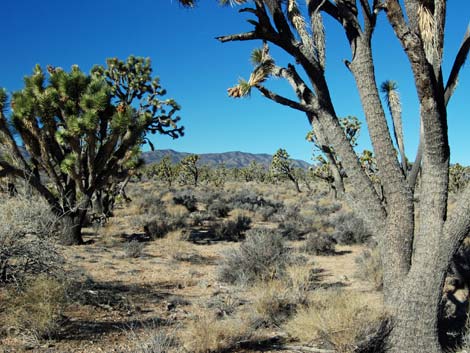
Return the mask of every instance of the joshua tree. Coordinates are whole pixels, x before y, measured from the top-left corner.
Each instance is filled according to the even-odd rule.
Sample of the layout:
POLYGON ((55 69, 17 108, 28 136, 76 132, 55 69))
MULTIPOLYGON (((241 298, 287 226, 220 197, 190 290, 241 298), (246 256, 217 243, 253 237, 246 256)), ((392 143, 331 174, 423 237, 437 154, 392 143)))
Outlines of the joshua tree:
POLYGON ((3 157, 0 161, 0 176, 12 176, 23 179, 45 197, 54 212, 61 217, 65 226, 62 241, 66 244, 82 244, 81 228, 93 194, 105 190, 113 180, 119 179, 128 162, 136 156, 136 148, 145 142, 147 132, 167 134, 175 138, 182 136, 182 128, 175 126, 179 118, 174 115, 180 108, 173 99, 160 99, 165 93, 157 78, 152 79, 150 59, 129 57, 126 62, 115 59, 108 59, 106 67, 96 65, 88 75, 74 65, 69 73, 59 68, 47 67, 48 77, 40 66, 35 67, 31 76, 25 78, 25 88, 13 94, 11 100, 11 114, 7 117, 6 110, 7 94, 0 90, 0 133, 13 159, 11 163, 3 157), (21 145, 25 147, 28 155, 22 154, 21 145))
POLYGON ((289 155, 285 149, 278 149, 273 156, 271 164, 270 170, 272 174, 275 178, 284 178, 288 179, 293 182, 296 188, 297 192, 301 192, 299 185, 299 181, 298 174, 295 167, 294 167, 289 155))
MULTIPOLYGON (((321 132, 322 127, 318 124, 307 134, 306 139, 314 144, 315 150, 319 151, 321 154, 316 157, 316 160, 321 164, 314 170, 314 175, 327 182, 334 193, 335 197, 343 196, 345 189, 344 182, 345 172, 340 159, 334 151, 334 147, 330 145, 322 130, 321 132)), ((352 147, 356 147, 361 125, 360 121, 355 116, 348 116, 339 119, 339 123, 352 147)))
POLYGON ((463 189, 453 210, 447 208, 450 152, 447 131, 447 105, 457 84, 457 78, 470 49, 470 29, 466 34, 453 63, 451 71, 445 82, 442 69, 446 0, 336 0, 306 0, 306 8, 299 8, 297 1, 254 0, 249 2, 252 6, 240 11, 253 15, 249 22, 254 27, 248 32, 219 37, 220 42, 261 40, 265 44, 251 55, 256 64, 250 78, 229 89, 228 94, 233 97, 242 97, 255 90, 273 101, 304 113, 316 133, 320 134, 327 145, 331 145, 346 171, 351 185, 346 191, 351 205, 364 219, 378 240, 383 264, 385 304, 392 318, 393 325, 389 338, 389 351, 393 353, 441 353, 443 349, 439 341, 439 321, 441 314, 441 298, 444 280, 453 256, 470 229, 470 186, 463 189), (397 156, 386 118, 375 73, 372 39, 381 13, 385 15, 403 49, 410 65, 420 106, 420 121, 423 126, 421 142, 422 156, 418 166, 421 170, 420 199, 414 198, 414 188, 397 156), (325 15, 342 28, 351 50, 351 59, 344 62, 354 78, 362 104, 376 160, 383 196, 378 194, 342 129, 334 107, 326 74, 325 30, 323 19, 325 15), (267 88, 264 83, 271 77, 283 78, 292 86, 296 99, 290 99, 267 88), (269 50, 270 44, 290 55, 291 63, 285 66, 277 65, 269 50))
POLYGON ((199 159, 199 156, 195 154, 186 157, 181 160, 179 165, 180 176, 185 184, 191 182, 195 186, 197 186, 199 181, 200 175, 200 169, 197 163, 199 159))
POLYGON ((265 168, 254 160, 252 160, 249 164, 249 165, 240 169, 240 173, 243 178, 243 181, 249 182, 251 181, 255 181, 262 182, 266 181, 266 172, 265 168))
POLYGON ((161 161, 151 167, 151 173, 155 175, 157 179, 162 181, 166 183, 170 187, 171 187, 176 178, 178 173, 178 169, 176 165, 173 165, 169 156, 164 156, 161 161))
POLYGON ((458 163, 456 163, 450 167, 449 172, 449 191, 455 193, 463 191, 469 182, 470 178, 470 167, 464 167, 458 163))

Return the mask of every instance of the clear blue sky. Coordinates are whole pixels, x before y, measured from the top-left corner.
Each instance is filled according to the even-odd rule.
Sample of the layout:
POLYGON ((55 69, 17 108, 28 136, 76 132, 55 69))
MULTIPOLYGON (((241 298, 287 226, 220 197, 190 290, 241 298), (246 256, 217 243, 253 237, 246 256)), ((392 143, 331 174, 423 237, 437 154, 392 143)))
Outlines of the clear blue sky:
MULTIPOLYGON (((259 153, 274 153, 278 147, 285 147, 292 157, 310 161, 312 146, 303 139, 310 128, 303 114, 278 105, 262 97, 255 91, 250 98, 238 100, 227 97, 226 89, 234 85, 240 77, 248 78, 251 67, 249 60, 251 50, 261 44, 257 42, 220 44, 214 38, 219 35, 235 33, 250 29, 246 14, 238 14, 236 8, 218 6, 216 0, 201 0, 198 7, 190 10, 184 9, 174 0, 88 0, 76 1, 42 0, 3 1, 0 16, 1 53, 0 58, 0 86, 11 92, 22 88, 22 77, 30 73, 35 64, 60 66, 68 70, 73 63, 87 71, 95 64, 103 64, 108 57, 125 58, 130 55, 150 57, 153 63, 154 73, 161 78, 162 84, 182 107, 180 114, 187 135, 177 141, 160 135, 154 138, 156 148, 166 148, 195 153, 232 151, 237 150, 259 153)), ((378 82, 391 78, 398 82, 403 103, 406 149, 410 159, 414 159, 418 134, 418 105, 408 63, 382 13, 375 36, 374 44, 378 82)), ((352 77, 341 61, 351 58, 343 32, 337 24, 327 19, 327 75, 336 109, 340 116, 356 115, 363 121, 363 114, 352 77)), ((449 106, 449 132, 451 145, 452 161, 470 165, 470 68, 468 63, 461 74, 459 88, 449 106)), ((453 59, 470 19, 470 2, 462 1, 448 1, 448 20, 444 74, 447 78, 453 59)), ((278 79, 269 86, 292 96, 286 84, 278 79)), ((357 149, 371 148, 364 128, 357 149)), ((280 65, 287 63, 288 58, 271 50, 280 65)))

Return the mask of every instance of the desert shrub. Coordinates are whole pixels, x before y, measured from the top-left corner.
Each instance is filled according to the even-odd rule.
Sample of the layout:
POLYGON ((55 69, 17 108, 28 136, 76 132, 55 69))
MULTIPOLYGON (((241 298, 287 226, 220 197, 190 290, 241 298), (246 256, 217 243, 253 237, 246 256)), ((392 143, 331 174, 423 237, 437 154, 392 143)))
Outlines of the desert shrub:
POLYGON ((368 241, 371 237, 370 233, 361 219, 357 217, 351 212, 340 212, 335 214, 332 221, 335 227, 333 234, 333 236, 339 244, 343 245, 362 244, 368 241))
POLYGON ((314 230, 308 224, 304 224, 298 221, 287 221, 279 224, 278 229, 280 233, 285 238, 289 240, 299 240, 303 239, 306 234, 307 234, 314 230))
POLYGON ((355 259, 357 265, 357 269, 355 275, 356 278, 370 282, 373 284, 375 289, 378 290, 382 289, 383 285, 383 276, 381 259, 380 254, 378 247, 376 247, 371 250, 365 250, 360 253, 355 259))
POLYGON ((62 272, 63 257, 58 253, 54 240, 55 231, 58 220, 50 211, 46 201, 35 196, 29 197, 18 195, 16 198, 0 199, 0 285, 13 282, 19 285, 30 276, 34 276, 42 273, 52 276, 59 276, 62 272))
POLYGON ((177 205, 182 205, 186 207, 189 212, 193 212, 197 211, 197 200, 195 196, 187 192, 181 192, 173 197, 173 202, 177 205))
POLYGON ((40 275, 34 279, 29 280, 20 292, 16 289, 10 290, 6 315, 8 325, 20 334, 26 335, 36 339, 47 338, 52 338, 58 333, 61 326, 62 316, 63 311, 67 302, 66 288, 62 282, 44 275, 40 275))
POLYGON ((143 226, 145 234, 152 240, 153 240, 165 237, 172 229, 171 225, 169 224, 164 220, 157 218, 153 218, 153 219, 147 221, 143 226))
POLYGON ((214 189, 207 186, 201 186, 197 189, 196 190, 195 188, 193 192, 198 201, 199 200, 202 204, 209 205, 216 201, 221 199, 223 197, 222 193, 218 190, 214 190, 214 189))
POLYGON ((206 307, 214 310, 216 316, 220 318, 234 314, 238 308, 244 304, 244 301, 234 297, 230 295, 217 295, 211 298, 210 298, 206 305, 206 307))
POLYGON ((217 200, 208 205, 207 210, 211 215, 215 217, 222 218, 227 217, 231 209, 227 204, 225 201, 219 200, 217 200))
POLYGON ((289 205, 287 206, 283 206, 276 214, 273 220, 277 222, 282 224, 292 222, 303 222, 307 221, 301 215, 299 206, 293 205, 289 205))
POLYGON ((322 198, 315 203, 313 207, 316 212, 319 216, 327 216, 339 211, 341 208, 341 204, 337 203, 330 203, 322 202, 322 198))
POLYGON ((169 232, 174 230, 181 229, 186 227, 186 214, 169 214, 165 211, 160 211, 159 214, 151 217, 145 216, 135 217, 133 223, 137 226, 143 228, 146 236, 153 240, 165 237, 169 232))
POLYGON ((213 216, 208 212, 204 211, 197 211, 192 213, 191 213, 189 217, 193 226, 201 226, 206 222, 211 221, 213 220, 213 216))
POLYGON ((214 223, 211 227, 210 231, 217 240, 234 241, 238 241, 242 239, 246 231, 250 229, 251 223, 251 218, 247 216, 240 215, 234 220, 227 220, 223 222, 214 223))
POLYGON ((285 269, 291 258, 290 251, 286 246, 282 237, 279 233, 271 230, 260 228, 256 228, 246 233, 246 238, 237 249, 232 249, 226 252, 220 265, 219 274, 220 281, 231 283, 252 283, 258 280, 267 280, 276 278, 280 278, 285 274, 285 269))
POLYGON ((256 211, 261 208, 266 207, 271 207, 277 210, 282 207, 282 203, 276 202, 272 200, 267 199, 257 194, 251 190, 243 189, 232 195, 229 201, 230 206, 233 210, 237 208, 250 211, 256 211))
POLYGON ((140 197, 136 198, 134 197, 135 202, 139 212, 144 214, 155 215, 161 213, 165 209, 165 205, 160 196, 152 193, 146 193, 140 197))
POLYGON ((187 352, 198 353, 209 353, 214 352, 227 351, 235 346, 238 342, 246 340, 250 338, 252 334, 249 322, 242 317, 234 316, 227 317, 219 320, 211 313, 202 313, 194 318, 188 325, 186 329, 181 334, 181 339, 187 352))
POLYGON ((268 205, 267 206, 263 206, 258 208, 256 212, 260 215, 262 221, 269 221, 275 214, 278 210, 278 209, 272 206, 268 205))
POLYGON ((136 240, 131 240, 133 241, 127 242, 125 243, 124 248, 124 252, 126 257, 135 258, 141 257, 143 253, 143 250, 145 246, 145 244, 136 240))
POLYGON ((331 255, 335 254, 335 250, 336 240, 329 235, 324 233, 310 233, 307 237, 305 242, 304 249, 307 253, 314 255, 331 255))
MULTIPOLYGON (((346 353, 360 351, 360 347, 373 344, 378 345, 384 342, 379 338, 386 333, 386 317, 380 305, 375 305, 362 294, 350 291, 328 291, 317 290, 312 298, 309 306, 301 309, 285 324, 284 328, 291 337, 307 343, 316 340, 321 340, 339 352, 346 353)), ((382 350, 369 350, 373 352, 382 350)))

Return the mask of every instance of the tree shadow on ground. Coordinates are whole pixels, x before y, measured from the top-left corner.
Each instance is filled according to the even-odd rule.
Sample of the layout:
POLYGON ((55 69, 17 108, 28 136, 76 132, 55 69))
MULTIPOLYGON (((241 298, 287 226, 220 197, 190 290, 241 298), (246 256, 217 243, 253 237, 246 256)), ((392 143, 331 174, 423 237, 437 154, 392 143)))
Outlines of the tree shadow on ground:
POLYGON ((179 288, 177 283, 170 282, 146 284, 125 284, 117 281, 105 282, 96 282, 88 278, 84 281, 76 283, 71 287, 71 299, 79 308, 78 317, 74 316, 73 309, 70 317, 64 322, 63 329, 56 339, 63 340, 89 340, 108 333, 117 332, 123 332, 132 329, 170 325, 168 321, 156 316, 148 317, 148 314, 154 311, 154 307, 148 308, 153 304, 167 302, 174 303, 178 298, 178 303, 186 303, 185 298, 176 297, 172 290, 179 288), (100 317, 95 319, 93 314, 82 316, 80 312, 84 306, 95 308, 91 312, 98 312, 100 317), (135 318, 138 316, 146 316, 141 318, 135 318))
POLYGON ((114 332, 124 332, 137 329, 162 326, 169 326, 170 322, 157 317, 150 317, 152 318, 140 319, 116 320, 105 321, 101 320, 76 320, 67 322, 64 326, 62 332, 58 335, 57 339, 64 340, 91 340, 100 336, 114 332))

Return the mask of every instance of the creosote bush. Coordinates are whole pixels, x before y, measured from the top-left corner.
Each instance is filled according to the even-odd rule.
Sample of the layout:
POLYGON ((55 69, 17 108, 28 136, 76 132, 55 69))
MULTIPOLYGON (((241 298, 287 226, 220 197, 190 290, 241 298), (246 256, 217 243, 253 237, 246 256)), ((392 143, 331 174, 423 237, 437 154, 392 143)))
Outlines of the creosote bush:
POLYGON ((230 283, 251 284, 258 280, 268 280, 283 277, 286 267, 291 260, 290 250, 286 246, 282 237, 278 232, 272 230, 261 228, 255 228, 246 233, 246 238, 237 249, 232 249, 226 252, 220 265, 219 278, 221 281, 230 283))

